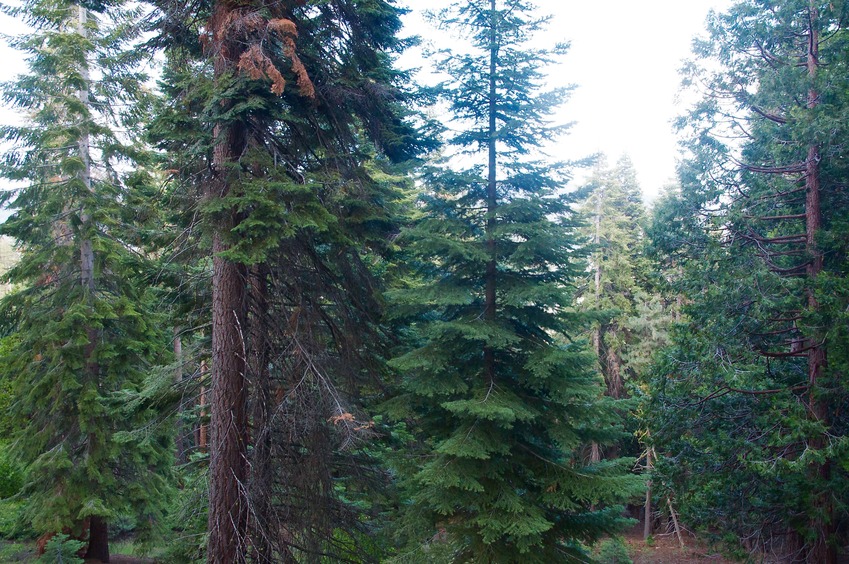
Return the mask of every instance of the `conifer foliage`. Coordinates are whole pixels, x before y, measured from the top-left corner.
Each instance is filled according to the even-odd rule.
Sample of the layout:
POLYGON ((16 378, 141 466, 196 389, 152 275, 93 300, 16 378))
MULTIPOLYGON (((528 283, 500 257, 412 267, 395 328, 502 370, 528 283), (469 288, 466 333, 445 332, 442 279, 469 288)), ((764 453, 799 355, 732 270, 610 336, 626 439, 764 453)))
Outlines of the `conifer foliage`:
POLYGON ((561 50, 533 49, 526 43, 547 21, 535 16, 533 5, 520 0, 477 0, 461 3, 439 15, 441 20, 472 43, 468 53, 443 53, 442 67, 451 78, 441 91, 459 131, 448 139, 448 148, 478 162, 461 171, 442 165, 428 169, 423 176, 422 218, 403 236, 422 283, 395 293, 398 315, 408 320, 413 330, 412 349, 391 361, 402 377, 402 395, 389 404, 392 412, 413 414, 422 442, 421 463, 406 470, 413 503, 409 518, 421 520, 410 541, 416 547, 442 529, 456 562, 559 562, 580 554, 577 541, 591 541, 622 526, 617 504, 640 487, 623 475, 622 460, 586 464, 577 451, 591 442, 608 443, 618 434, 610 410, 600 402, 601 388, 584 345, 571 339, 585 328, 573 309, 571 285, 586 264, 576 250, 576 220, 567 199, 558 192, 569 172, 565 165, 529 159, 544 141, 563 130, 548 123, 548 115, 567 97, 568 89, 542 91, 543 69, 561 50))
POLYGON ((88 538, 87 556, 108 561, 107 523, 120 517, 138 517, 141 526, 157 523, 167 483, 168 437, 146 427, 153 413, 126 398, 141 387, 146 369, 155 361, 163 343, 157 331, 148 293, 140 282, 141 260, 136 250, 135 231, 122 222, 121 206, 130 201, 133 188, 148 181, 133 159, 141 155, 130 130, 146 109, 138 56, 131 47, 137 36, 132 9, 96 14, 72 2, 32 0, 11 11, 34 29, 14 42, 28 57, 29 73, 4 87, 6 100, 21 110, 23 125, 2 128, 3 139, 15 143, 2 164, 3 177, 20 183, 20 188, 6 195, 16 213, 2 226, 2 233, 15 238, 21 251, 21 262, 7 274, 19 289, 4 299, 5 330, 13 335, 1 361, 3 376, 13 382, 16 449, 27 464, 28 482, 25 489, 29 516, 36 531, 49 534, 63 531, 88 538))
MULTIPOLYGON (((582 307, 595 312, 600 317, 593 331, 593 345, 611 398, 622 398, 626 395, 625 380, 635 372, 630 365, 629 349, 639 339, 630 325, 648 298, 645 288, 645 266, 641 259, 644 211, 633 165, 627 157, 623 157, 612 168, 603 160, 597 164, 595 170, 583 189, 589 192, 582 204, 582 211, 590 223, 583 230, 592 245, 590 260, 591 276, 582 293, 582 307)), ((642 359, 635 358, 635 364, 639 364, 642 359)))
MULTIPOLYGON (((203 193, 204 228, 212 244, 212 337, 209 541, 207 556, 210 562, 273 561, 315 557, 321 553, 344 561, 361 557, 369 517, 351 502, 366 486, 350 492, 347 485, 372 475, 354 453, 357 435, 369 434, 367 420, 357 423, 359 387, 383 369, 376 354, 381 307, 377 294, 379 284, 368 267, 367 255, 380 256, 395 228, 392 214, 396 177, 385 172, 392 162, 408 159, 429 143, 406 122, 401 75, 392 68, 392 58, 404 45, 397 37, 400 11, 388 2, 337 0, 326 2, 210 2, 201 57, 183 37, 170 38, 169 98, 153 129, 166 147, 186 150, 173 156, 183 187, 203 193), (186 66, 185 53, 198 61, 186 66), (186 134, 188 125, 201 135, 186 134)), ((161 4, 177 20, 185 15, 169 1, 161 4)))
POLYGON ((682 121, 690 157, 682 168, 682 193, 676 204, 666 203, 664 224, 654 228, 656 240, 682 271, 675 288, 687 298, 688 323, 677 332, 657 384, 658 426, 675 464, 667 466, 692 521, 737 532, 751 550, 771 552, 788 561, 836 563, 847 525, 846 404, 849 393, 846 382, 847 230, 846 150, 847 72, 846 11, 843 3, 796 0, 779 3, 744 1, 710 20, 710 39, 697 44, 697 59, 688 70, 686 79, 701 89, 704 97, 682 121), (693 429, 682 437, 681 428, 693 429))

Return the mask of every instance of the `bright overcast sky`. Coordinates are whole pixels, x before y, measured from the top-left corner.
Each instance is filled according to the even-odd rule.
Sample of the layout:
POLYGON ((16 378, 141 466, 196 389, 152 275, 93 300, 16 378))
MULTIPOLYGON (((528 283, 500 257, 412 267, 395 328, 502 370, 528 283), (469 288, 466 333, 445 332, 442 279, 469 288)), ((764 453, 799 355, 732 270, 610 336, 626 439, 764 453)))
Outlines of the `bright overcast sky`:
MULTIPOLYGON (((731 0, 604 0, 597 2, 558 0, 537 0, 540 11, 554 16, 549 31, 543 39, 548 45, 560 41, 570 41, 571 48, 561 67, 552 70, 552 80, 557 85, 572 83, 578 86, 570 100, 557 115, 561 122, 576 122, 574 128, 557 149, 559 158, 574 159, 598 152, 604 152, 612 163, 625 153, 633 160, 645 198, 650 200, 674 178, 677 149, 670 121, 684 110, 675 103, 679 87, 678 71, 683 60, 689 56, 692 38, 704 34, 706 16, 711 9, 721 11, 730 6, 731 0)), ((404 0, 400 2, 413 10, 407 17, 409 30, 426 38, 433 37, 429 25, 422 21, 419 11, 447 4, 444 0, 404 0)))
MULTIPOLYGON (((732 0, 603 0, 599 2, 556 0, 537 0, 542 12, 554 16, 549 31, 541 40, 547 44, 559 41, 571 41, 571 49, 562 66, 552 70, 552 81, 558 85, 572 83, 578 86, 571 100, 557 114, 561 122, 576 121, 575 127, 557 149, 559 159, 574 159, 602 151, 614 162, 621 154, 629 154, 637 169, 639 181, 647 199, 651 200, 664 185, 674 178, 677 147, 669 122, 684 109, 675 104, 679 81, 677 72, 683 59, 689 56, 691 41, 695 36, 703 34, 705 17, 710 9, 724 10, 732 0)), ((414 11, 407 16, 408 30, 426 39, 435 37, 429 25, 423 22, 420 11, 446 5, 447 0, 400 0, 399 4, 408 6, 414 11)), ((0 80, 5 81, 25 70, 20 55, 0 42, 0 80)), ((16 34, 14 21, 1 16, 4 33, 16 34)), ((8 123, 8 113, 4 113, 2 122, 8 123)))

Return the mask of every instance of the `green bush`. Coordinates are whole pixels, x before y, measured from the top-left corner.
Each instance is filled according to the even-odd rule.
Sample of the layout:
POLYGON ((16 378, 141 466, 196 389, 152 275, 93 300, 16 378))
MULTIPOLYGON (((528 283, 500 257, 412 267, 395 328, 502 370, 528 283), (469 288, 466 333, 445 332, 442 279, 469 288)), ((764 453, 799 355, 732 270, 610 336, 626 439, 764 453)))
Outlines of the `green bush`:
POLYGON ((28 539, 32 539, 36 536, 23 516, 25 505, 23 501, 15 499, 7 499, 5 500, 0 500, 0 539, 11 540, 28 539))
POLYGON ((626 545, 621 538, 611 538, 600 542, 597 548, 597 553, 596 558, 599 563, 604 564, 632 564, 628 549, 626 545))
POLYGON ((61 534, 57 534, 46 544, 45 553, 36 561, 41 564, 72 563, 77 563, 81 564, 85 561, 76 554, 87 544, 81 541, 71 539, 68 535, 61 534))
POLYGON ((20 465, 11 458, 7 445, 0 443, 0 499, 5 499, 16 495, 22 488, 24 479, 24 475, 20 465))

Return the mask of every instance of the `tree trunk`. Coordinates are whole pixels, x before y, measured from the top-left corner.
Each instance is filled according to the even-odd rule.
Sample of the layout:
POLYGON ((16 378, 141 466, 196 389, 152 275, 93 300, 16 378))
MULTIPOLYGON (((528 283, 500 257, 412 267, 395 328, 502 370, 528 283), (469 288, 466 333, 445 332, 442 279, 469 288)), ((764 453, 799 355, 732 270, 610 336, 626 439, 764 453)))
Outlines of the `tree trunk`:
MULTIPOLYGON (((93 244, 86 231, 90 228, 89 202, 82 202, 80 220, 83 237, 80 243, 80 284, 90 292, 89 299, 93 298, 95 288, 93 244)), ((92 515, 89 522, 89 537, 86 558, 96 559, 102 562, 109 562, 108 523, 100 516, 92 515)), ((90 137, 87 124, 82 123, 80 127, 80 136, 78 142, 79 154, 83 165, 79 175, 88 193, 92 192, 90 137)), ((100 365, 95 359, 95 352, 100 336, 98 329, 90 327, 86 330, 88 342, 85 348, 86 366, 86 375, 100 388, 100 365)), ((81 87, 78 93, 78 98, 82 106, 88 108, 89 104, 89 96, 88 85, 90 78, 86 62, 80 67, 81 87)), ((81 37, 87 38, 87 9, 78 5, 77 31, 81 37)), ((89 433, 87 448, 92 455, 101 447, 94 433, 89 433)))
POLYGON ((89 542, 85 558, 98 560, 107 564, 110 560, 108 534, 108 527, 107 522, 100 517, 96 516, 92 516, 90 520, 89 533, 89 542))
MULTIPOLYGON (((95 290, 94 277, 94 257, 92 241, 85 236, 80 244, 81 283, 91 292, 95 290)), ((92 192, 91 176, 90 138, 86 124, 81 124, 80 135, 78 142, 80 157, 83 165, 80 173, 81 179, 87 191, 92 192)), ((88 83, 90 79, 88 69, 85 62, 80 70, 82 86, 78 94, 78 98, 82 106, 89 107, 89 100, 88 83)), ((79 5, 78 12, 77 31, 83 38, 87 38, 87 10, 79 5)), ((81 229, 89 228, 90 217, 85 202, 80 213, 81 229)))
MULTIPOLYGON (((644 507, 644 520, 643 539, 646 540, 651 536, 652 528, 652 480, 648 479, 646 486, 646 493, 644 507)), ((646 471, 650 473, 653 469, 652 456, 652 449, 648 448, 646 452, 646 471)))
MULTIPOLYGON (((624 394, 623 388, 624 388, 622 377, 621 359, 614 348, 611 346, 607 346, 605 353, 606 358, 603 364, 606 366, 605 377, 609 396, 615 399, 621 399, 624 394)), ((616 328, 612 326, 608 328, 607 334, 610 335, 610 341, 615 341, 616 333, 616 328)))
POLYGON ((185 410, 185 399, 182 391, 183 375, 183 364, 182 343, 180 333, 180 328, 175 326, 173 329, 173 349, 176 367, 174 379, 176 384, 181 390, 181 398, 178 407, 176 431, 176 450, 175 454, 177 463, 182 465, 188 461, 187 439, 183 422, 183 418, 185 410))
POLYGON ((198 452, 207 452, 208 440, 208 429, 205 423, 207 415, 207 389, 206 382, 208 374, 208 364, 206 360, 200 360, 199 365, 199 378, 201 383, 196 404, 196 408, 198 413, 198 422, 197 426, 194 430, 195 447, 198 452))
POLYGON ((676 513, 671 503, 671 499, 667 496, 667 503, 671 519, 672 519, 675 533, 678 539, 681 550, 685 549, 685 545, 681 531, 678 518, 676 513))
MULTIPOLYGON (((201 385, 198 402, 199 410, 199 418, 200 422, 197 429, 197 434, 196 441, 198 452, 207 453, 208 445, 208 427, 205 421, 208 414, 206 409, 207 403, 207 389, 205 385, 201 385)), ((205 375, 207 371, 204 361, 201 364, 201 374, 205 375)))
MULTIPOLYGON (((244 265, 230 261, 221 255, 230 248, 227 239, 239 222, 237 210, 228 210, 216 217, 212 238, 213 265, 212 286, 212 353, 210 403, 209 495, 207 561, 211 564, 230 564, 246 562, 248 456, 247 449, 247 405, 246 354, 243 330, 245 326, 247 301, 247 272, 244 265)), ((241 155, 245 146, 244 129, 236 124, 217 124, 213 131, 213 180, 206 191, 209 199, 223 198, 231 194, 232 184, 230 165, 241 155)), ((215 27, 225 25, 234 7, 232 3, 222 0, 217 3, 210 23, 213 63, 216 82, 236 69, 238 54, 227 46, 227 30, 215 27)), ((231 102, 223 100, 225 106, 231 102)))
MULTIPOLYGON (((834 512, 828 487, 831 469, 829 461, 813 464, 812 472, 823 489, 817 496, 815 503, 816 509, 809 526, 817 534, 806 560, 812 564, 834 564, 837 560, 836 548, 830 541, 835 533, 834 512)), ((809 148, 806 164, 805 182, 806 192, 805 217, 806 225, 806 250, 810 260, 807 269, 807 275, 811 281, 811 286, 822 270, 824 261, 823 253, 817 248, 816 237, 821 227, 820 176, 820 163, 819 147, 813 143, 809 148)), ((827 361, 823 335, 813 335, 808 344, 810 349, 807 355, 810 397, 810 417, 827 427, 829 423, 828 407, 825 400, 819 397, 820 380, 827 361)), ((818 9, 815 2, 811 0, 809 7, 809 45, 807 57, 808 74, 812 81, 816 77, 819 61, 818 9)), ((807 105, 810 110, 819 104, 819 94, 812 88, 808 91, 807 105)), ((810 312, 816 312, 819 308, 814 291, 812 287, 808 291, 808 307, 810 312)), ((825 448, 823 436, 817 436, 810 445, 817 450, 825 448)))
POLYGON ((245 280, 244 268, 221 257, 220 253, 228 248, 223 244, 221 234, 215 233, 213 245, 213 311, 210 416, 210 450, 208 529, 209 535, 207 560, 211 563, 229 564, 244 561, 244 546, 247 511, 245 489, 247 474, 247 423, 245 365, 245 353, 242 331, 244 324, 245 280))
MULTIPOLYGON (((487 206, 486 229, 486 243, 489 259, 486 269, 485 280, 485 310, 484 319, 489 323, 493 323, 496 318, 496 306, 497 249, 495 236, 497 205, 497 140, 496 103, 497 99, 496 76, 498 57, 498 47, 496 36, 497 17, 495 0, 490 0, 491 19, 489 88, 488 157, 487 206)), ((495 362, 494 351, 491 346, 484 346, 484 367, 491 386, 495 379, 495 362)))

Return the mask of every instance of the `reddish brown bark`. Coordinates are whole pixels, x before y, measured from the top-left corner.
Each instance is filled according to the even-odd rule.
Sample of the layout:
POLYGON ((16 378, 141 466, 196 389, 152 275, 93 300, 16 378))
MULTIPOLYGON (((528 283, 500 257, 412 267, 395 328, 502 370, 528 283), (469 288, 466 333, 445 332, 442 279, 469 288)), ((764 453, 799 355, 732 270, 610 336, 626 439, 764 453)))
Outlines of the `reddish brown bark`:
POLYGON ((244 341, 241 334, 244 325, 245 283, 244 267, 224 259, 219 253, 227 249, 221 234, 215 233, 213 244, 213 301, 212 356, 210 411, 210 449, 208 528, 209 535, 207 561, 211 563, 226 564, 244 561, 244 543, 246 532, 247 508, 245 489, 247 474, 247 421, 244 341))
MULTIPOLYGON (((829 461, 813 464, 812 471, 825 491, 820 492, 815 500, 816 510, 808 526, 817 534, 806 556, 806 561, 811 564, 834 564, 838 561, 836 547, 831 542, 835 532, 834 511, 827 485, 831 470, 829 461)), ((811 258, 806 268, 807 275, 811 281, 811 286, 823 269, 824 257, 817 245, 816 239, 821 227, 822 215, 820 196, 821 192, 819 146, 811 144, 806 161, 805 180, 806 194, 805 211, 806 233, 806 250, 811 258)), ((808 373, 810 394, 810 417, 828 427, 828 408, 824 399, 819 396, 821 379, 827 362, 825 344, 820 335, 813 335, 807 344, 808 373)), ((818 8, 812 0, 809 5, 809 25, 807 66, 810 79, 816 78, 819 62, 818 8)), ((819 104, 819 94, 812 87, 808 92, 807 107, 812 110, 819 104)), ((808 289, 808 310, 814 314, 819 308, 813 289, 808 289)), ((810 443, 815 450, 825 447, 823 436, 817 436, 810 443)))
MULTIPOLYGON (((228 237, 239 221, 237 211, 231 210, 219 214, 213 227, 212 324, 212 352, 210 404, 209 492, 207 562, 217 564, 231 564, 245 561, 245 544, 247 528, 247 507, 246 482, 248 473, 247 454, 247 419, 246 358, 243 331, 246 318, 246 267, 221 256, 230 248, 228 237)), ((241 155, 245 145, 244 130, 237 125, 218 125, 214 127, 213 179, 207 190, 207 198, 214 199, 231 195, 232 185, 230 165, 241 155)), ((239 53, 228 45, 225 26, 235 8, 230 2, 219 1, 210 20, 211 52, 216 81, 237 69, 239 53)))

